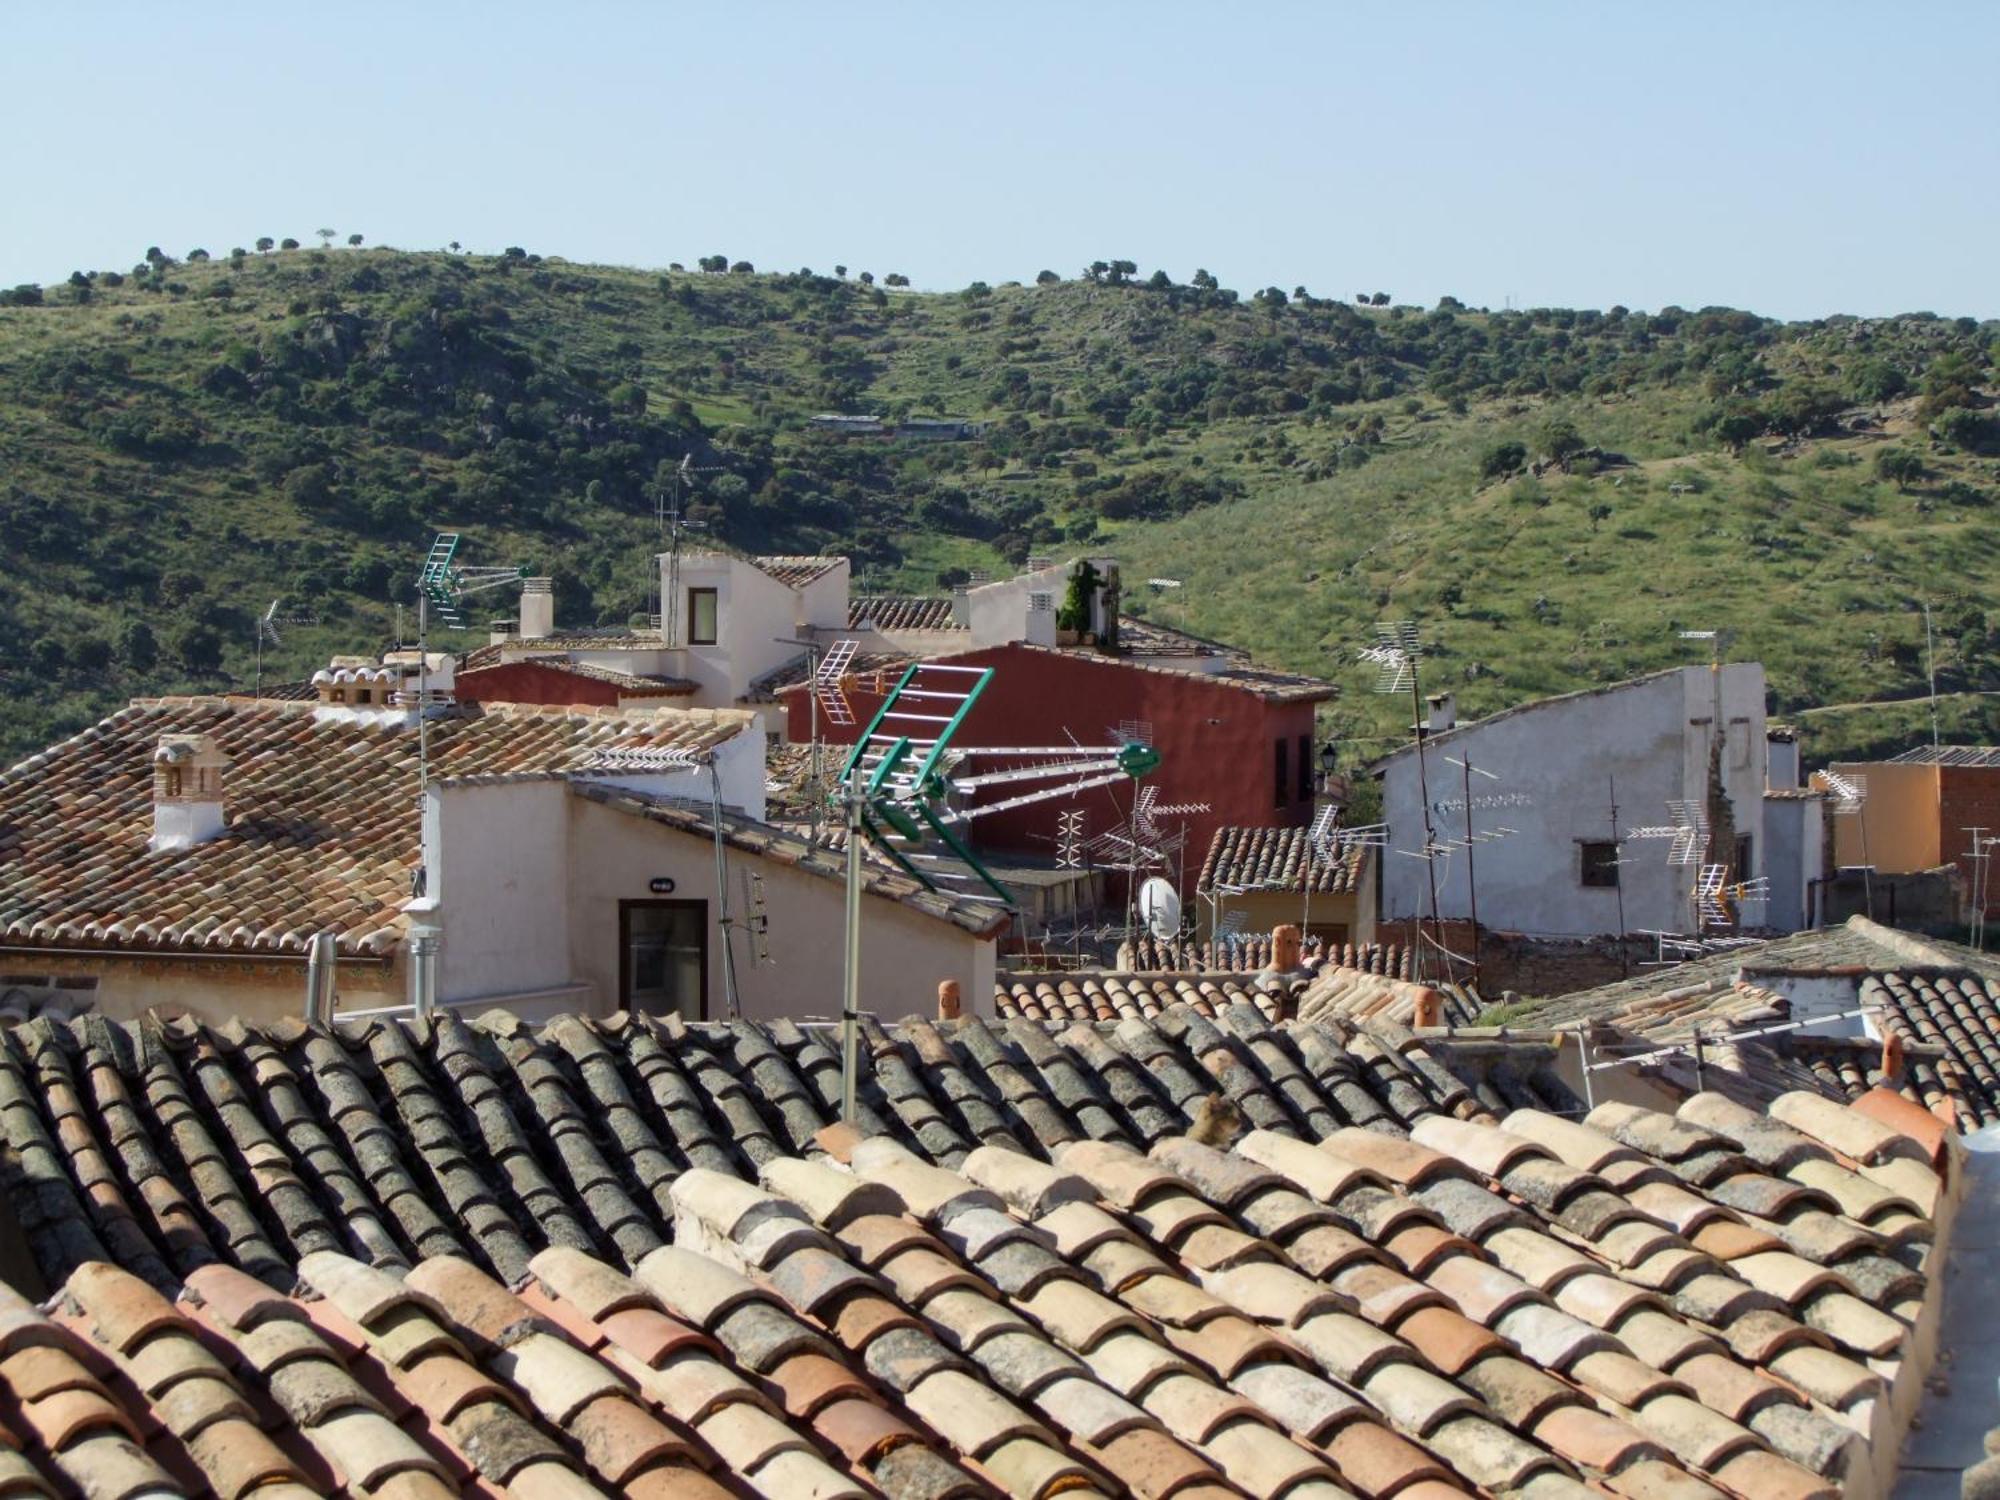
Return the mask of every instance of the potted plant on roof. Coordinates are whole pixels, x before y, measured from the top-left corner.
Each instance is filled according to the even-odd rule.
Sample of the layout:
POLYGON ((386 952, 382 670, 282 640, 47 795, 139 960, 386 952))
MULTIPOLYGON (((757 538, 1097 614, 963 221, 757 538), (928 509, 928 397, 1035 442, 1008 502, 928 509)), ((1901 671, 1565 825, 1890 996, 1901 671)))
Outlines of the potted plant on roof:
POLYGON ((1056 626, 1056 641, 1059 646, 1075 646, 1082 642, 1091 629, 1092 606, 1100 580, 1099 571, 1088 558, 1079 560, 1070 574, 1063 601, 1057 613, 1056 626))

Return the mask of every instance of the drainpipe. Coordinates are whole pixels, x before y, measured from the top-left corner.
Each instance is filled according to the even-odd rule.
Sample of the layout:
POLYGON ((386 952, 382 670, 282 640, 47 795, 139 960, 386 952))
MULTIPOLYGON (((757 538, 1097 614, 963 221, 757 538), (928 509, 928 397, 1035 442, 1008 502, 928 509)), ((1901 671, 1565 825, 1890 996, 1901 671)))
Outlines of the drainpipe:
POLYGON ((434 1015, 436 1006, 436 963, 440 934, 436 927, 418 926, 410 929, 408 944, 410 963, 408 986, 409 1001, 415 1020, 428 1022, 434 1015))
POLYGON ((308 945, 305 1009, 305 1018, 308 1025, 317 1028, 325 1028, 331 1024, 335 1001, 336 937, 331 930, 315 934, 308 945))

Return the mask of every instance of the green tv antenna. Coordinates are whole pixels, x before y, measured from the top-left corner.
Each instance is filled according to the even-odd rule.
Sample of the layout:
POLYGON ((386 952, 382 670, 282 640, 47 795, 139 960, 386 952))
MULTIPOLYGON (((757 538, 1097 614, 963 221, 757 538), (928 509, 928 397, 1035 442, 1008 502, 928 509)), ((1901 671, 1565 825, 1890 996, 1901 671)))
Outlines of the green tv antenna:
MULTIPOLYGON (((417 577, 419 670, 417 702, 419 763, 417 798, 420 829, 425 795, 428 787, 429 659, 429 630, 433 616, 449 630, 465 629, 462 605, 467 597, 526 580, 530 575, 526 566, 508 567, 489 566, 467 567, 456 561, 462 534, 445 531, 436 535, 417 577)), ((414 894, 423 895, 428 873, 420 863, 414 879, 414 894)))

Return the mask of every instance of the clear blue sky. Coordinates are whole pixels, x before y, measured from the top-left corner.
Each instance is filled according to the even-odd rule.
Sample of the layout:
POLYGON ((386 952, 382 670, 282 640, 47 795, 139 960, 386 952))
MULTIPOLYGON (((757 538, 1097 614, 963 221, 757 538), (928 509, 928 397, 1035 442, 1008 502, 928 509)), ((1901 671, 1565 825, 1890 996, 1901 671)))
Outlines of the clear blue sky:
POLYGON ((505 247, 648 267, 719 251, 764 267, 904 271, 918 286, 949 287, 1125 256, 1184 280, 1199 266, 1245 292, 1270 283, 1332 296, 1387 289, 1401 302, 1649 307, 1728 304, 1785 317, 1915 310, 1999 316, 2000 5, 1781 3, 1210 4, 786 5, 222 3, 112 4, 10 6, 0 47, 0 118, 8 125, 0 285, 131 265, 151 243, 177 255, 332 227, 400 247, 505 247))

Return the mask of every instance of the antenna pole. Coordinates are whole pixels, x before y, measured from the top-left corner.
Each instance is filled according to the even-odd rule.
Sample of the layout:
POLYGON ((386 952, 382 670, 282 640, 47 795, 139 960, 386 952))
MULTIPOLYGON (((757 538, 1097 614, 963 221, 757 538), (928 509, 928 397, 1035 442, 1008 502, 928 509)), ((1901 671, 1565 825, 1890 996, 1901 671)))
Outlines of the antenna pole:
POLYGON ((740 1018, 741 1012, 733 945, 734 924, 730 910, 719 770, 711 752, 709 763, 714 856, 718 886, 718 921, 721 934, 726 1003, 729 1017, 732 1021, 740 1018))
MULTIPOLYGON (((1435 838, 1428 787, 1420 690, 1420 672, 1413 658, 1411 664, 1411 691, 1413 706, 1413 727, 1421 798, 1423 804, 1424 852, 1429 888, 1429 901, 1433 943, 1444 953, 1435 864, 1435 838)), ((1422 978, 1427 971, 1428 958, 1420 941, 1418 945, 1420 966, 1418 977, 1422 978)), ((1446 978, 1450 979, 1450 966, 1448 957, 1443 960, 1446 978)), ((1423 925, 1419 919, 1419 934, 1423 925)))
POLYGON ((1609 806, 1613 863, 1614 889, 1616 896, 1618 931, 1617 936, 1622 978, 1629 978, 1629 956, 1626 943, 1626 924, 1623 893, 1621 847, 1618 826, 1618 805, 1616 801, 1615 774, 1608 777, 1610 802, 1609 806))
POLYGON ((858 769, 848 776, 844 797, 847 829, 845 912, 845 954, 841 1040, 842 1117, 846 1124, 858 1126, 856 1102, 860 969, 860 936, 862 880, 862 800, 864 795, 862 777, 858 769))
POLYGON ((1474 835, 1472 823, 1473 806, 1470 780, 1472 769, 1469 748, 1461 760, 1463 775, 1465 829, 1468 882, 1469 915, 1472 932, 1472 981, 1476 984, 1480 976, 1480 932, 1476 900, 1476 878, 1474 862, 1474 835))

